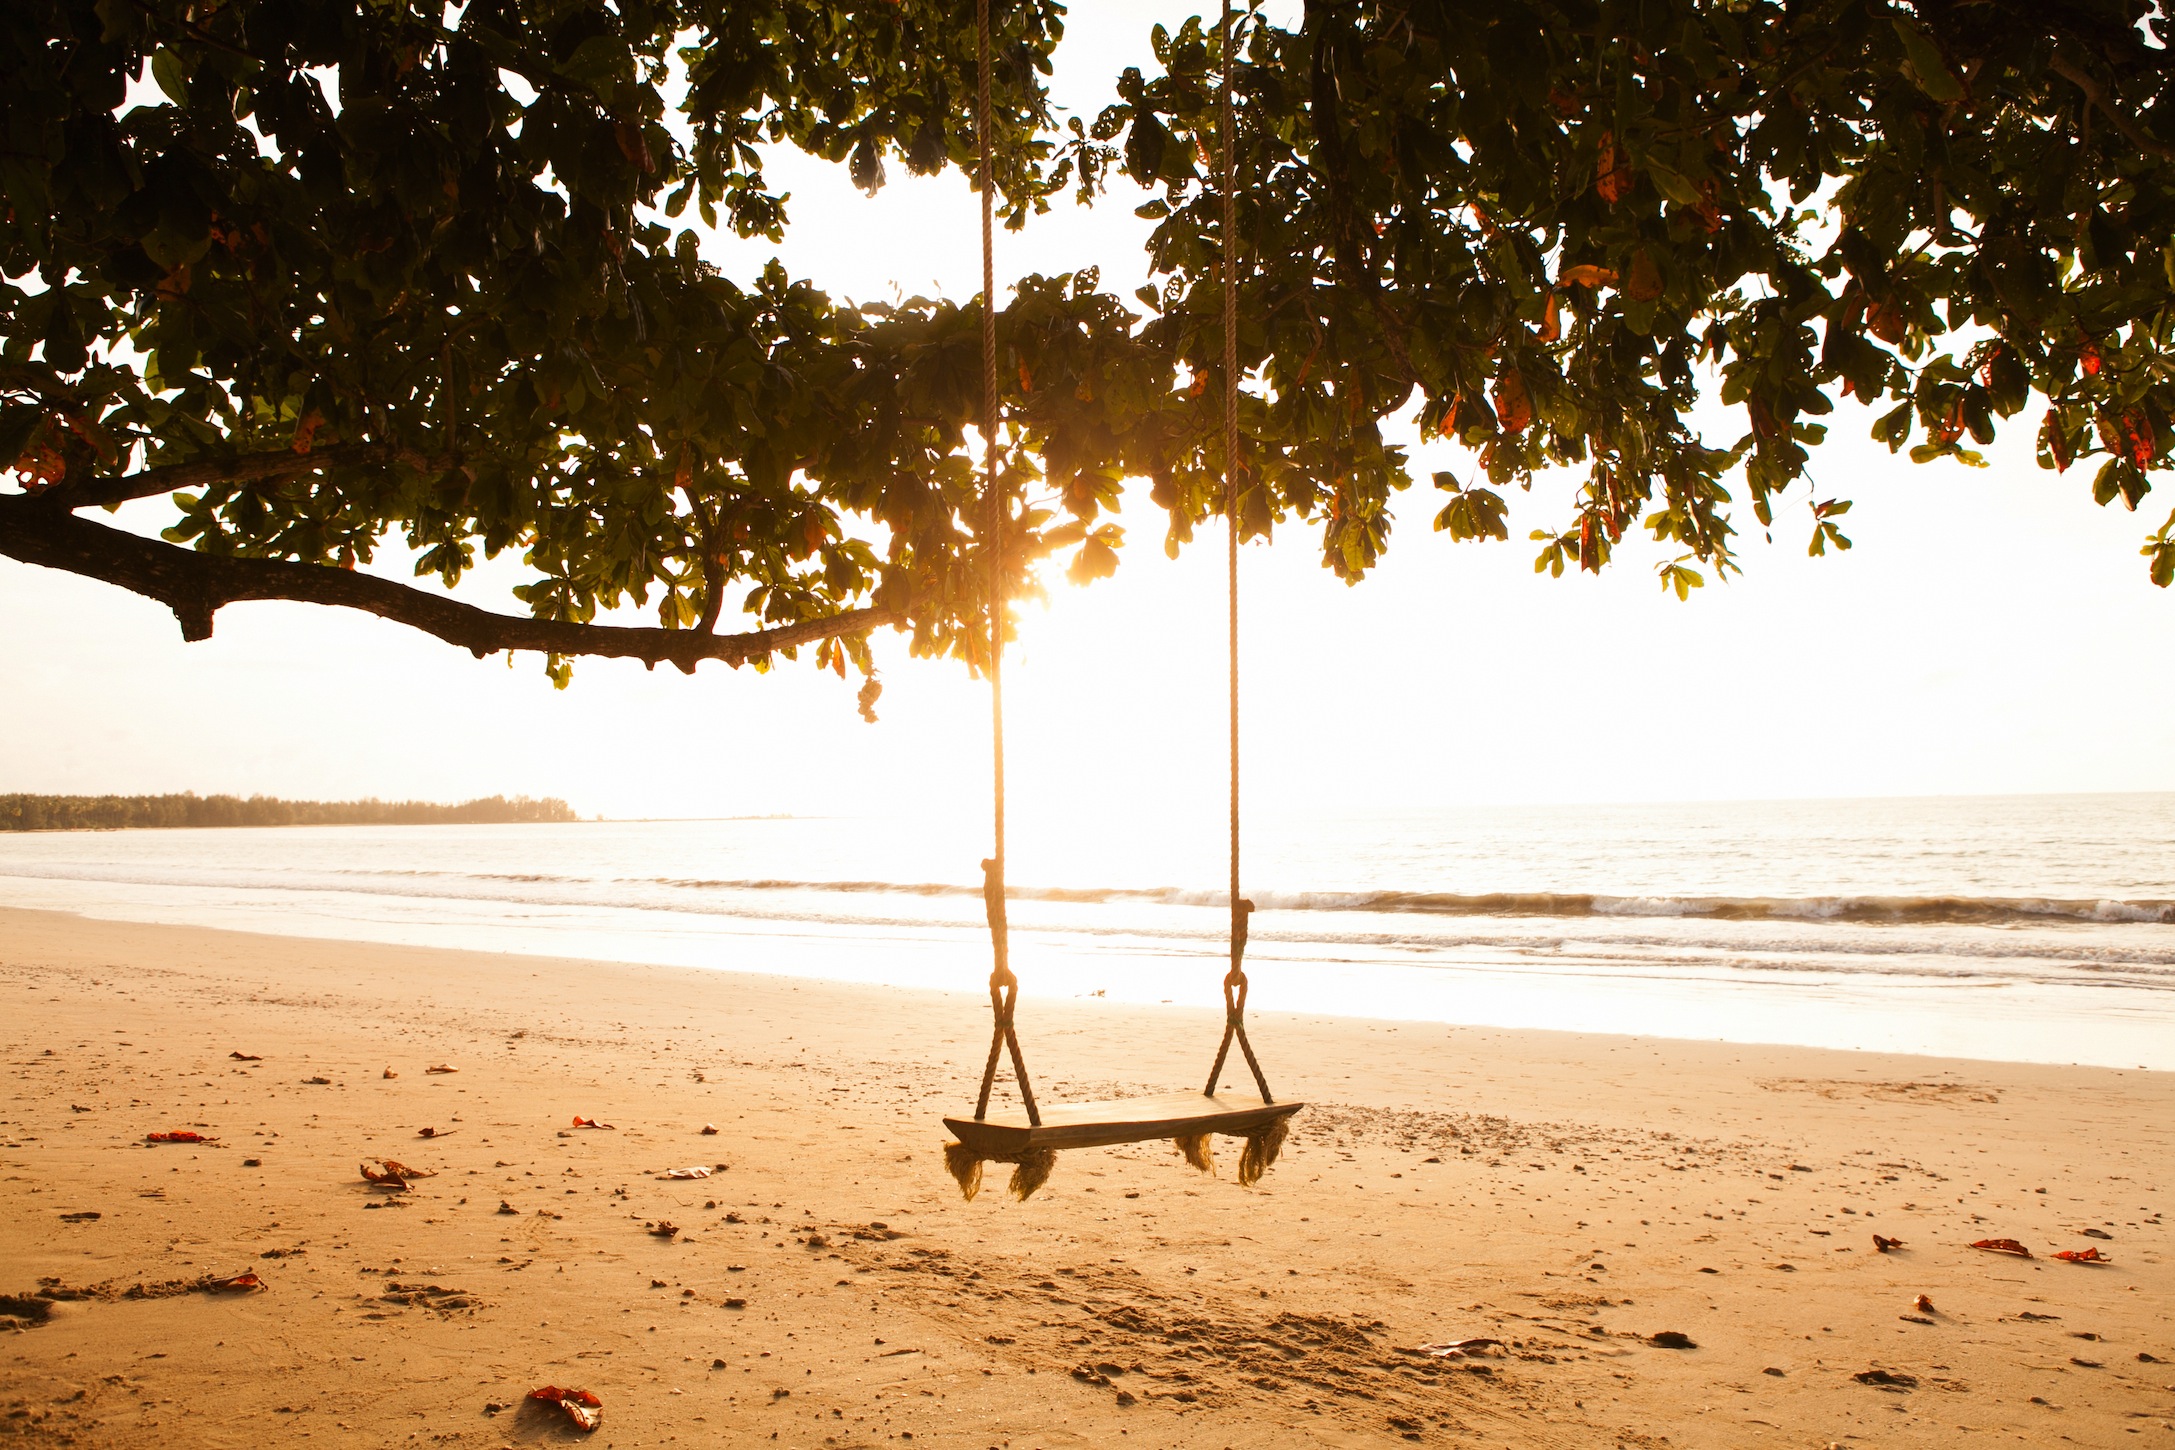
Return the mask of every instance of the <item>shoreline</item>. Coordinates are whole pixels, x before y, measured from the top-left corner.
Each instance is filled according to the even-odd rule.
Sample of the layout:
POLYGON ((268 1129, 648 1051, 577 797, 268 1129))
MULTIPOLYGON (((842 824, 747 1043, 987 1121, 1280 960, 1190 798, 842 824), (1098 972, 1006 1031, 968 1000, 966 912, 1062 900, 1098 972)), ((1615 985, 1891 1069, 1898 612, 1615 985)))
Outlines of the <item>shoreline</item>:
MULTIPOLYGON (((1065 1154, 1047 1189, 1020 1205, 991 1184, 969 1205, 943 1174, 939 1117, 969 1099, 989 1030, 977 994, 120 923, 0 909, 0 1036, 17 1079, 0 1147, 0 1295, 30 1292, 41 1278, 95 1292, 0 1342, 28 1444, 245 1444, 298 1437, 493 1445, 559 1437, 519 1396, 541 1384, 581 1384, 604 1399, 603 1444, 657 1444, 692 1433, 734 1444, 975 1446, 1392 1444, 1637 1445, 1956 1445, 1964 1433, 2121 1445, 2175 1443, 2175 1239, 2165 1223, 2175 1145, 2175 1075, 1256 1012, 1252 1032, 1278 1094, 1308 1100, 1284 1157, 1257 1189, 1195 1174, 1160 1143, 1065 1154), (255 1294, 127 1298, 129 1288, 250 1269, 268 1286, 255 1294), (366 1154, 437 1170, 398 1196, 368 1187, 354 1166, 366 1154), (1475 1335, 1504 1342, 1464 1361, 1406 1352, 1475 1335), (2051 1261, 2054 1247, 2100 1247, 2114 1263, 2094 1269, 2051 1261), (1981 1235, 2024 1239, 2029 1262, 1969 1249, 1981 1235), (221 1141, 145 1148, 143 1134, 179 1126, 221 1141), (655 1175, 719 1161, 731 1167, 695 1183, 655 1175), (1861 1383, 1876 1368, 1913 1384, 1861 1383)), ((1217 1013, 1042 1000, 1024 1025, 1029 1064, 1049 1101, 1166 1089, 1194 1078, 1215 1044, 1217 1013)))
MULTIPOLYGON (((2175 1071, 2175 995, 2098 981, 1962 981, 1949 975, 1767 967, 1657 937, 1644 958, 1614 957, 1605 941, 1592 953, 1527 954, 1511 939, 1414 960, 1394 947, 1287 938, 1271 913, 1258 917, 1250 961, 1258 1002, 1316 1015, 1729 1043, 1747 1047, 1803 1047, 2002 1062, 2175 1071)), ((0 910, 60 910, 90 919, 403 947, 449 944, 464 950, 757 974, 800 981, 891 982, 979 997, 985 949, 979 927, 937 918, 884 924, 659 910, 537 898, 533 903, 241 885, 198 887, 25 875, 10 890, 39 904, 0 910)), ((1014 954, 1030 1002, 1090 1000, 1214 1008, 1222 969, 1220 940, 1130 934, 1073 936, 1068 905, 1050 923, 1014 916, 1014 954)), ((1780 923, 1782 931, 1825 933, 1818 923, 1780 923)), ((1220 931, 1220 913, 1195 913, 1220 931)), ((1699 923, 1661 921, 1665 931, 1699 923)))

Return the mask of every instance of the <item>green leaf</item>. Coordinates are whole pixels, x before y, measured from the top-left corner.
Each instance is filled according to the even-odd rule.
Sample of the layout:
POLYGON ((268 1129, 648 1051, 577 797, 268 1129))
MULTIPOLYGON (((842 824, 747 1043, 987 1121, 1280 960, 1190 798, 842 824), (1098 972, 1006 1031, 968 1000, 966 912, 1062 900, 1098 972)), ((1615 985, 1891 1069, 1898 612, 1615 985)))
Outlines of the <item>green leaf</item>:
POLYGON ((1913 80, 1934 101, 1946 104, 1962 101, 1964 94, 1962 85, 1950 71, 1938 47, 1930 36, 1906 18, 1897 15, 1891 23, 1905 50, 1913 80))
POLYGON ((171 50, 161 47, 152 55, 151 72, 158 87, 175 105, 186 107, 189 102, 187 73, 179 57, 171 50))

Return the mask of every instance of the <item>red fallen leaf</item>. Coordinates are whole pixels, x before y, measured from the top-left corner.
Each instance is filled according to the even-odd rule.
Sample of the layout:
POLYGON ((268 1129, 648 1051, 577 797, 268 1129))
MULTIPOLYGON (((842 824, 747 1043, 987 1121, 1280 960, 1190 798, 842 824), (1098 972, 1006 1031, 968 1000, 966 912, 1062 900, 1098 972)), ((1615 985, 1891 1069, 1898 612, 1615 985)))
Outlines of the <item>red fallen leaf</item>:
POLYGON ((382 1078, 385 1080, 392 1080, 397 1078, 398 1074, 389 1066, 383 1069, 382 1078))
POLYGON ((153 1132, 146 1135, 146 1143, 172 1143, 187 1144, 210 1143, 218 1141, 215 1137, 209 1137, 191 1130, 177 1130, 173 1131, 153 1132))
POLYGON ((2111 1262, 2110 1258, 2101 1254, 2097 1248, 2088 1248, 2080 1251, 2074 1250, 2057 1251, 2052 1257, 2067 1262, 2085 1264, 2106 1264, 2111 1262))
POLYGON ((1990 1238, 1973 1242, 1970 1246, 1977 1249, 2026 1258, 2033 1257, 2029 1249, 2014 1238, 1990 1238))
POLYGON ((614 1125, 602 1123, 594 1119, 576 1115, 572 1121, 572 1126, 577 1128, 603 1129, 608 1130, 612 1129, 614 1125))
POLYGON ((458 1069, 446 1064, 436 1064, 426 1068, 426 1074, 449 1074, 458 1072, 458 1069))
POLYGON ((265 1289, 265 1285, 258 1275, 252 1272, 246 1272, 227 1278, 210 1280, 202 1286, 208 1291, 230 1291, 245 1292, 265 1289))
POLYGON ((675 1237, 680 1231, 679 1227, 668 1220, 662 1220, 648 1227, 648 1232, 656 1236, 667 1238, 675 1237))
POLYGON ((395 1170, 395 1165, 386 1162, 382 1170, 374 1170, 367 1161, 359 1165, 359 1172, 365 1180, 375 1185, 403 1189, 408 1187, 405 1176, 395 1170))
POLYGON ((229 1057, 233 1060, 247 1062, 263 1061, 261 1055, 246 1054, 239 1051, 231 1051, 229 1057))
POLYGON ((427 1126, 418 1130, 418 1136, 427 1139, 432 1139, 449 1135, 458 1130, 452 1129, 441 1130, 431 1126, 427 1126))
POLYGON ((1899 1239, 1889 1238, 1877 1233, 1873 1235, 1873 1241, 1878 1252, 1885 1254, 1902 1247, 1904 1243, 1899 1239))
POLYGON ((1915 1299, 1914 1306, 1921 1314, 1932 1314, 1937 1312, 1934 1305, 1929 1296, 1920 1293, 1915 1299))
POLYGON ((381 1160, 386 1171, 405 1179, 423 1177, 436 1176, 436 1171, 419 1169, 401 1163, 395 1160, 381 1160))
POLYGON ((601 1424, 601 1400, 587 1389, 544 1386, 529 1392, 528 1399, 557 1405, 576 1427, 585 1431, 595 1431, 601 1424))

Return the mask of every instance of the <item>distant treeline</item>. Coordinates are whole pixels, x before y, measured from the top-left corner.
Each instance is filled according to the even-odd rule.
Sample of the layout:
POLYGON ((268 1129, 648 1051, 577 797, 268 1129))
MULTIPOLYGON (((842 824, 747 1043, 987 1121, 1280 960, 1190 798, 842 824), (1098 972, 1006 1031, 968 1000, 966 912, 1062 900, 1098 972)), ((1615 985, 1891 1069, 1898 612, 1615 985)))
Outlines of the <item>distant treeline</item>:
POLYGON ((155 796, 62 796, 19 794, 0 794, 0 831, 93 829, 241 827, 346 825, 411 825, 570 822, 578 818, 564 800, 495 796, 454 804, 369 799, 345 802, 292 801, 265 796, 199 795, 187 793, 155 796))

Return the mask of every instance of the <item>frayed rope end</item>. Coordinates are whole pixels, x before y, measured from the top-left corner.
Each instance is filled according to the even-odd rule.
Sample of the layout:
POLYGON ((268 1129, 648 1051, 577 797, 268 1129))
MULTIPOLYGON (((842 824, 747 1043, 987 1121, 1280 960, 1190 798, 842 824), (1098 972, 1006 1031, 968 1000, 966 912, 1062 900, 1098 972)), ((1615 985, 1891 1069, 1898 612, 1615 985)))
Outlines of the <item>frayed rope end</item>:
POLYGON ((1057 1159, 1056 1150, 1046 1148, 1032 1148, 1010 1155, 981 1155, 964 1143, 953 1141, 946 1144, 944 1150, 946 1169, 958 1184, 965 1199, 972 1202, 980 1190, 984 1164, 990 1162, 1012 1163, 1015 1167, 1006 1189, 1016 1199, 1024 1202, 1047 1183, 1053 1174, 1057 1159))
POLYGON ((1277 1159, 1288 1135, 1289 1118, 1281 1116, 1247 1136, 1238 1169, 1237 1180, 1241 1186, 1253 1187, 1277 1159))
POLYGON ((1211 1134, 1206 1133, 1176 1136, 1173 1141, 1175 1149, 1189 1165, 1200 1172, 1213 1175, 1215 1171, 1211 1134))

